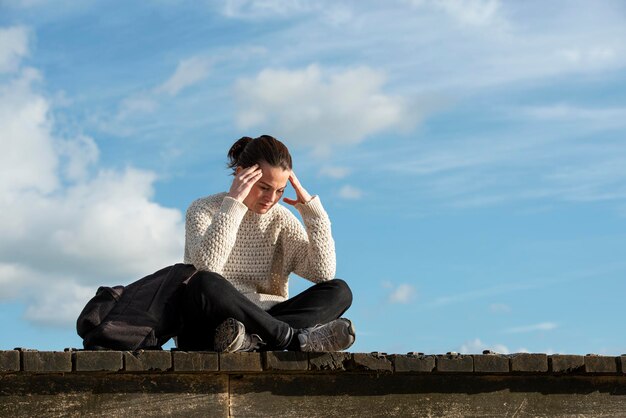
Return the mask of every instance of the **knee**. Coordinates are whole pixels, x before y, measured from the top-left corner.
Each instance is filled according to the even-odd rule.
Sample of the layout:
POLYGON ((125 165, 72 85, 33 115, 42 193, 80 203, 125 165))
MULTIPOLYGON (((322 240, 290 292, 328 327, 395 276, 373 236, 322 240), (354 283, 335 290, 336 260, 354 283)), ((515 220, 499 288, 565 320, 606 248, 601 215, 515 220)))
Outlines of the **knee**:
POLYGON ((190 281, 188 284, 188 289, 198 293, 211 294, 219 294, 221 289, 225 286, 229 285, 229 282, 223 277, 217 273, 209 271, 198 271, 190 281))
POLYGON ((334 291, 336 300, 339 302, 347 309, 352 305, 353 295, 351 289, 345 281, 341 279, 336 278, 329 281, 328 283, 333 286, 334 291))

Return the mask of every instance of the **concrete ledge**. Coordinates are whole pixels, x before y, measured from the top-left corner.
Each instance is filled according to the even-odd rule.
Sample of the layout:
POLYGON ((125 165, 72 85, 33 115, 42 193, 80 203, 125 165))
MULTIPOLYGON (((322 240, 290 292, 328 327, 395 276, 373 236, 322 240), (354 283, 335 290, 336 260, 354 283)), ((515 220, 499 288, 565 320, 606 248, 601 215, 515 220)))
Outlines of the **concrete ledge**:
POLYGON ((21 349, 0 351, 0 374, 23 372, 45 373, 98 372, 187 372, 191 373, 220 372, 230 373, 251 372, 292 372, 413 373, 446 373, 509 374, 528 373, 533 374, 612 375, 625 376, 626 355, 618 356, 580 355, 525 353, 511 355, 489 354, 462 355, 454 353, 435 355, 427 355, 423 353, 411 353, 405 354, 330 352, 326 353, 278 352, 231 353, 168 351, 141 351, 137 352, 69 350, 64 352, 54 352, 21 349))
POLYGON ((223 353, 219 355, 219 367, 220 371, 235 372, 259 372, 263 371, 261 357, 261 353, 251 352, 239 352, 237 353, 223 353))
POLYGON ((179 372, 198 372, 219 371, 219 363, 218 354, 214 352, 195 352, 173 351, 172 354, 173 370, 179 372))
POLYGON ((20 351, 21 355, 21 370, 28 372, 72 372, 72 357, 71 352, 67 351, 63 352, 43 352, 32 350, 20 351))
POLYGON ((303 352, 279 351, 274 352, 263 352, 263 370, 288 371, 305 371, 309 369, 308 354, 303 352))
POLYGON ((462 355, 454 353, 449 353, 445 355, 440 355, 436 356, 436 371, 441 372, 452 373, 470 373, 474 371, 473 357, 470 355, 462 355))
POLYGON ((218 354, 213 352, 143 351, 137 352, 93 351, 42 352, 23 349, 0 351, 0 416, 41 416, 52 417, 79 416, 146 417, 150 416, 217 417, 251 417, 394 416, 401 417, 446 416, 456 417, 473 416, 623 416, 626 409, 626 375, 623 368, 625 357, 530 354, 504 355, 493 354, 461 355, 450 353, 444 355, 365 353, 319 353, 279 352, 218 354))
POLYGON ((354 353, 352 358, 353 360, 351 368, 353 370, 383 372, 392 372, 394 368, 391 358, 384 353, 379 353, 375 352, 370 354, 362 353, 354 353))
POLYGON ((80 351, 73 353, 74 359, 74 371, 118 371, 123 370, 124 365, 122 352, 114 351, 80 351))
POLYGON ((395 372, 407 372, 430 373, 435 369, 436 361, 436 357, 432 355, 425 355, 422 353, 409 353, 406 355, 394 355, 392 358, 395 372))
POLYGON ((142 371, 166 371, 172 368, 172 356, 171 352, 163 351, 141 351, 137 352, 124 352, 124 370, 133 372, 142 371))
POLYGON ((522 353, 511 356, 511 371, 514 372, 539 373, 548 372, 548 356, 545 354, 539 354, 522 353))
POLYGON ((585 361, 583 356, 579 355, 562 355, 558 354, 549 356, 549 368, 551 372, 556 373, 576 373, 585 372, 585 361))
POLYGON ((620 359, 618 357, 614 357, 594 355, 589 354, 584 357, 585 367, 587 373, 595 373, 610 374, 614 374, 618 372, 619 368, 620 359))
POLYGON ((510 373, 510 361, 508 357, 503 355, 493 354, 486 354, 482 355, 473 355, 474 372, 479 373, 510 373))
POLYGON ((0 372, 15 371, 20 371, 20 355, 19 351, 15 350, 9 351, 0 351, 0 372))
POLYGON ((347 371, 352 363, 352 354, 344 352, 330 352, 326 353, 309 353, 309 370, 316 371, 332 371, 330 372, 347 371))

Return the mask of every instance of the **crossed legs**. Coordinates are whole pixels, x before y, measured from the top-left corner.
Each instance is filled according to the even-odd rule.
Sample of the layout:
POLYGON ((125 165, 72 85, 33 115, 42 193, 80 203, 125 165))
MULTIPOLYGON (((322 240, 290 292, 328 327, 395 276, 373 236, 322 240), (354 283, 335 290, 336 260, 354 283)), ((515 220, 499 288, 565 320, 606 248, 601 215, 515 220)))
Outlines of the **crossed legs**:
POLYGON ((265 311, 246 298, 229 282, 217 273, 203 271, 196 274, 189 282, 184 291, 181 304, 183 327, 178 336, 178 347, 184 350, 214 350, 213 341, 216 328, 228 318, 233 318, 242 323, 248 333, 258 335, 266 344, 265 349, 276 350, 295 347, 292 343, 296 330, 330 322, 338 318, 351 306, 352 294, 347 284, 341 278, 315 284, 301 293, 265 311))

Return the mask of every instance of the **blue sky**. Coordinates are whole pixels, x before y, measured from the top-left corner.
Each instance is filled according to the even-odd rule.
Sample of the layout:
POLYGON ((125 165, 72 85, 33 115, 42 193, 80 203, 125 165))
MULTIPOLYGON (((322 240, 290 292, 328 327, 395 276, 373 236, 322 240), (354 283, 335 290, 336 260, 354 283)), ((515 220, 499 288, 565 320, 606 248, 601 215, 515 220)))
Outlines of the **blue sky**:
MULTIPOLYGON (((225 167, 228 147, 240 136, 276 135, 291 148, 296 173, 309 192, 319 195, 332 220, 338 259, 338 276, 350 282, 356 299, 348 314, 359 331, 353 351, 475 353, 488 348, 499 352, 626 353, 622 300, 626 290, 626 8, 624 1, 576 1, 430 0, 356 1, 247 0, 213 1, 156 0, 150 2, 39 0, 0 0, 0 336, 0 349, 24 347, 48 350, 82 346, 74 329, 75 317, 99 285, 125 284, 183 258, 183 213, 193 199, 228 189, 231 180, 225 167)), ((294 276, 292 294, 305 288, 308 283, 294 276)))

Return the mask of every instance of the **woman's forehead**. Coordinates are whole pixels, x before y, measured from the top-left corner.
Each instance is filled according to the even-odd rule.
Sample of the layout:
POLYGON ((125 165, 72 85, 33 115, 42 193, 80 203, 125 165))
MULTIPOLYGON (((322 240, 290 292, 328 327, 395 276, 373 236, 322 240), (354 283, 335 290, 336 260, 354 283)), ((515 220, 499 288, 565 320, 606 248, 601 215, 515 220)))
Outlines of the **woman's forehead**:
POLYGON ((258 182, 276 188, 281 188, 285 187, 288 181, 290 174, 290 170, 284 170, 280 167, 273 167, 266 163, 262 163, 260 166, 262 171, 262 176, 258 182))

